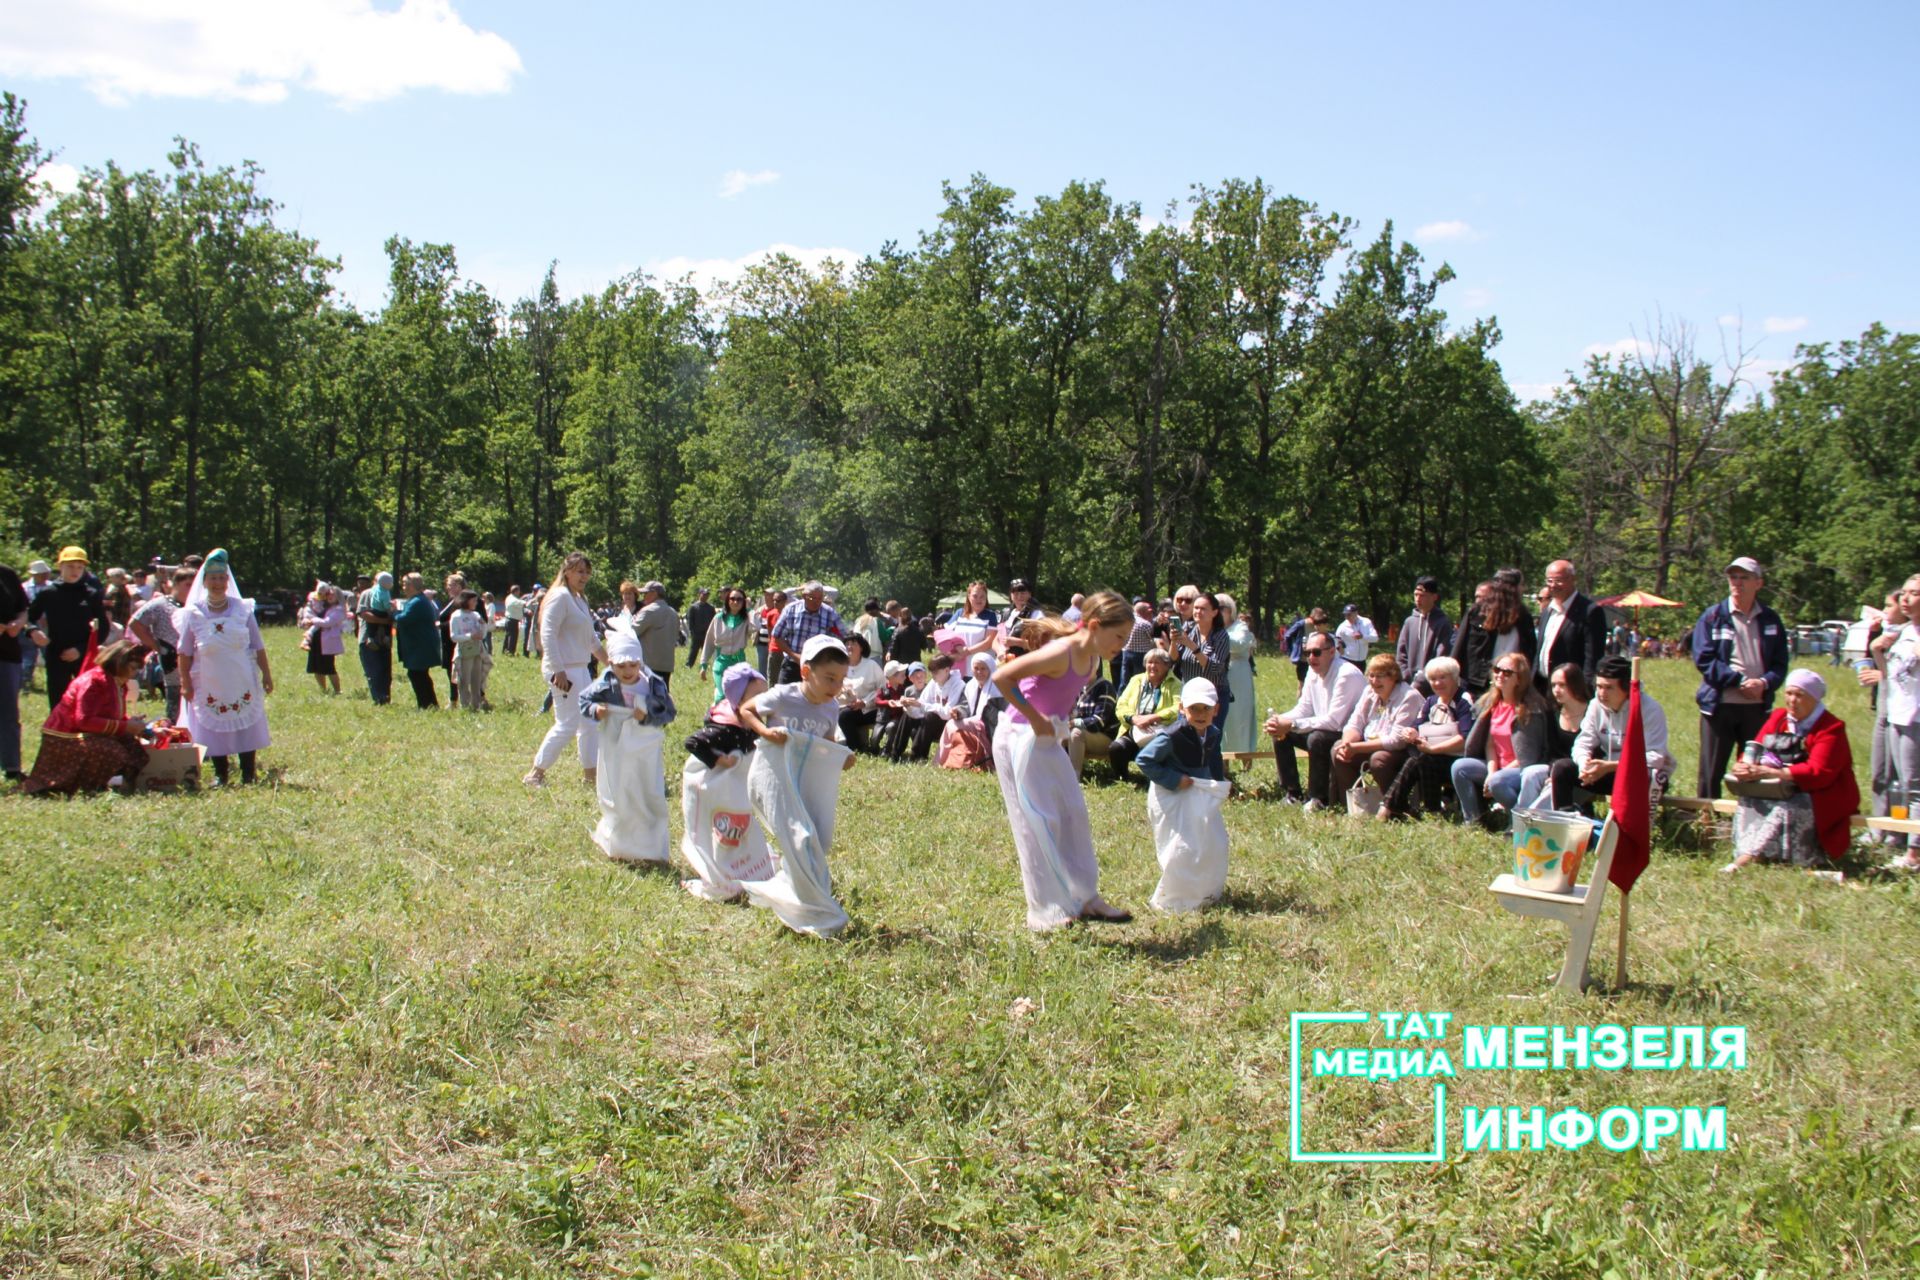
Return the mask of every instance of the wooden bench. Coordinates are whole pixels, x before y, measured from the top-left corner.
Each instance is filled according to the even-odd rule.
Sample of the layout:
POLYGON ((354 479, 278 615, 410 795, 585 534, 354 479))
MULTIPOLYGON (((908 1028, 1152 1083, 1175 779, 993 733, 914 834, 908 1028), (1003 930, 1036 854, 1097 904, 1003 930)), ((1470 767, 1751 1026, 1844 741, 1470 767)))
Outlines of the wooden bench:
MULTIPOLYGON (((1680 796, 1665 796, 1661 802, 1661 809, 1696 814, 1734 815, 1738 806, 1737 800, 1728 798, 1714 799, 1680 796)), ((1870 830, 1900 834, 1920 833, 1920 820, 1854 815, 1850 821, 1855 830, 1870 830)))

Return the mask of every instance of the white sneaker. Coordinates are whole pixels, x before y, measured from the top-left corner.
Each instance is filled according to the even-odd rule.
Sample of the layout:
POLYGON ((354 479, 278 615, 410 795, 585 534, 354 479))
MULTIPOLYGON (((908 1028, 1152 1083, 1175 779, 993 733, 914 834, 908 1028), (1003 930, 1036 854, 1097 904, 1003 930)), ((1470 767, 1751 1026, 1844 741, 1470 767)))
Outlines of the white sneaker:
POLYGON ((1317 799, 1309 799, 1302 808, 1302 813, 1316 813, 1321 811, 1327 807, 1321 801, 1317 799))

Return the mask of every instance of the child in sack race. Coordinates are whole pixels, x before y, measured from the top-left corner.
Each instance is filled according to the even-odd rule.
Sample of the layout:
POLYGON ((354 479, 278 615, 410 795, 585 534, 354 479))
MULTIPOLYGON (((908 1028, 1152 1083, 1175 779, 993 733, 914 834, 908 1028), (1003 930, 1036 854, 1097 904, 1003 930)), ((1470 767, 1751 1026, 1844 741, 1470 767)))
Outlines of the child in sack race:
POLYGON ((769 880, 774 873, 770 852, 752 810, 743 762, 758 740, 739 720, 741 705, 767 691, 767 680, 748 662, 731 664, 721 677, 722 698, 711 707, 701 729, 684 739, 689 755, 683 767, 683 820, 682 853, 697 874, 681 884, 692 896, 721 903, 741 897, 745 880, 769 880))
POLYGON ((666 679, 644 667, 639 641, 630 632, 610 631, 607 638, 608 669, 577 695, 582 716, 597 723, 599 763, 595 784, 602 815, 592 838, 608 856, 617 860, 666 864, 669 860, 670 836, 662 757, 664 730, 677 714, 666 679))
POLYGON ((761 740, 752 754, 748 779, 750 801, 779 852, 778 867, 769 879, 740 883, 752 904, 768 908, 790 929, 819 937, 837 937, 849 920, 834 895, 827 860, 832 847, 840 774, 854 766, 854 753, 834 740, 838 730, 838 697, 845 683, 849 662, 847 650, 836 636, 821 634, 808 639, 801 653, 801 682, 781 685, 739 706, 738 720, 761 740))
POLYGON ((1211 680, 1198 676, 1181 687, 1182 720, 1171 729, 1154 736, 1135 761, 1150 782, 1147 805, 1162 874, 1150 903, 1157 909, 1170 912, 1194 911, 1218 900, 1224 891, 1228 868, 1228 840, 1221 808, 1232 786, 1225 778, 1221 731, 1216 721, 1219 693, 1211 680))

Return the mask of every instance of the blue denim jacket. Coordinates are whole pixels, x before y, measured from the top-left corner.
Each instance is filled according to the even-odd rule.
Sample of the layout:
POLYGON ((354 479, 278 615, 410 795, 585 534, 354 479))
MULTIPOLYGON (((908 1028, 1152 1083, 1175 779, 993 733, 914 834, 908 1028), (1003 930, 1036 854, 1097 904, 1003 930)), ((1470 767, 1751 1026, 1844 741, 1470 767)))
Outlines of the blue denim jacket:
MULTIPOLYGON (((646 701, 647 716, 643 724, 662 729, 674 720, 677 713, 665 679, 643 666, 642 682, 647 688, 646 701)), ((594 718, 593 705, 606 704, 623 711, 627 709, 618 678, 612 668, 608 667, 578 695, 581 713, 589 719, 594 718)))

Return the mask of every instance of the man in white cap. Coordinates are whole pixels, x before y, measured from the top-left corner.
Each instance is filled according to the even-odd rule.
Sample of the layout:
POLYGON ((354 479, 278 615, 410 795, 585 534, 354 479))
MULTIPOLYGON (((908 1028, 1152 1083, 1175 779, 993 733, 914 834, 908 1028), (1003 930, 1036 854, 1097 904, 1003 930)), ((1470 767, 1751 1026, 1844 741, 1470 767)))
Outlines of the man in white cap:
POLYGON ((1765 579, 1760 565, 1750 557, 1737 557, 1726 566, 1729 598, 1715 603, 1699 619, 1692 634, 1691 651, 1702 678, 1695 697, 1701 713, 1697 783, 1699 796, 1718 799, 1728 762, 1738 745, 1753 738, 1768 715, 1776 693, 1788 674, 1789 648, 1785 626, 1776 612, 1756 599, 1765 579))

